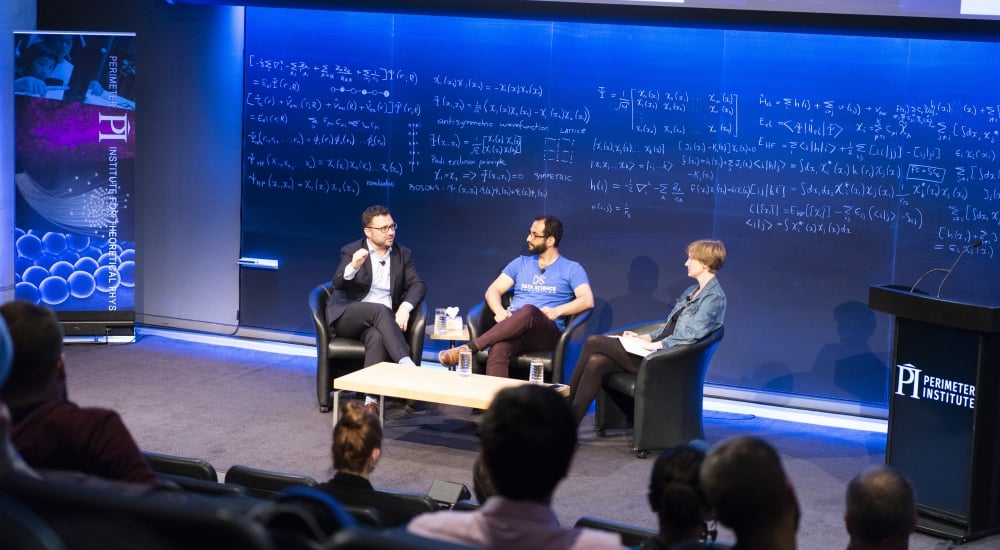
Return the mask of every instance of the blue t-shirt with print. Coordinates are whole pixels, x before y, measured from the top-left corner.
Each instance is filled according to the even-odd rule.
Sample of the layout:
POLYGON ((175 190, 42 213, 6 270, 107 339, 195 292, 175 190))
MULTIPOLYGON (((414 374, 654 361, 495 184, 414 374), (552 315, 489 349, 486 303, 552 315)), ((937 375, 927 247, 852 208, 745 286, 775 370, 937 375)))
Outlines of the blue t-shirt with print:
MULTIPOLYGON (((524 305, 529 304, 539 308, 560 306, 575 299, 574 289, 589 282, 586 272, 580 264, 560 256, 542 272, 539 268, 537 256, 521 256, 511 261, 502 272, 514 280, 513 293, 510 310, 515 311, 524 305)), ((562 319, 556 322, 562 330, 562 319)))

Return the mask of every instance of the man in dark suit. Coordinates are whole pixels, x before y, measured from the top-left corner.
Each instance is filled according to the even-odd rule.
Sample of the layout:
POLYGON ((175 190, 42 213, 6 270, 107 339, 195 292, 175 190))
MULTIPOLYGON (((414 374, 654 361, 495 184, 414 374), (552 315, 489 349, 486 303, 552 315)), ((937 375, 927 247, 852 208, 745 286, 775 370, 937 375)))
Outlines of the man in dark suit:
MULTIPOLYGON (((333 278, 334 290, 328 301, 326 313, 333 334, 362 340, 365 344, 364 367, 383 361, 389 361, 414 366, 404 334, 412 311, 426 295, 426 285, 416 270, 411 249, 395 243, 397 227, 388 208, 380 205, 372 205, 362 215, 364 238, 341 247, 339 266, 333 278)), ((378 415, 377 402, 370 395, 366 400, 366 408, 378 415)))

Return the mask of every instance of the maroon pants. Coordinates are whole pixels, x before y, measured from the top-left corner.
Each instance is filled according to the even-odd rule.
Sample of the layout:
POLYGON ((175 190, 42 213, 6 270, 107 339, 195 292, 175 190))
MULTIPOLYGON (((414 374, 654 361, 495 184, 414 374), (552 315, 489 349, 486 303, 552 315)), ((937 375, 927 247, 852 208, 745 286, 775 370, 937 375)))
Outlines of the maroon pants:
POLYGON ((570 379, 571 402, 578 425, 584 417, 591 403, 596 397, 605 377, 616 372, 637 372, 642 358, 626 351, 618 339, 601 335, 591 335, 586 341, 570 379))
MULTIPOLYGON (((475 348, 481 350, 489 348, 486 369, 486 375, 508 377, 510 357, 527 352, 554 349, 561 334, 556 324, 537 308, 531 305, 527 305, 520 308, 509 317, 489 329, 473 341, 475 348)), ((484 306, 483 315, 493 314, 488 307, 484 306)))

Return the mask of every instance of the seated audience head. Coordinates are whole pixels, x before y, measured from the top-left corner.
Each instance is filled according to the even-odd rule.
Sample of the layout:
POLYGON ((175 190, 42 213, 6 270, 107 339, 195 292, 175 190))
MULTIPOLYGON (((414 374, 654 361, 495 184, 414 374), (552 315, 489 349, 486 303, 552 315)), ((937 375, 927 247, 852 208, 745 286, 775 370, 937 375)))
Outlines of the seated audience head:
POLYGON ((708 508, 700 489, 699 478, 699 469, 705 457, 704 451, 690 445, 679 445, 663 452, 657 459, 653 466, 650 478, 648 501, 653 512, 657 514, 659 522, 659 539, 666 547, 685 541, 696 541, 707 537, 706 521, 709 517, 708 508))
POLYGON ((3 399, 10 407, 14 408, 49 399, 66 400, 64 360, 63 355, 63 330, 53 309, 26 301, 13 301, 0 306, 0 312, 7 324, 15 351, 9 376, 0 393, 3 399))
POLYGON ((565 398, 547 386, 526 384, 501 390, 483 416, 480 427, 481 457, 496 489, 496 494, 512 500, 524 500, 548 503, 557 485, 568 473, 577 443, 577 424, 569 404, 565 398))
POLYGON ((383 431, 378 417, 371 413, 359 403, 354 401, 346 401, 341 408, 340 415, 333 432, 333 441, 331 449, 334 469, 367 478, 375 468, 380 457, 383 431))
POLYGON ((799 509, 794 490, 783 468, 777 451, 764 440, 751 436, 736 436, 719 443, 708 452, 700 469, 700 482, 707 501, 719 522, 733 530, 740 548, 779 550, 785 548, 794 548, 799 519, 799 509))
POLYGON ((496 492, 488 470, 486 468, 481 456, 477 456, 473 469, 473 491, 477 502, 481 504, 496 492))
POLYGON ((908 480, 889 466, 871 466, 858 474, 849 482, 846 492, 845 524, 851 540, 848 548, 854 550, 880 549, 901 550, 907 549, 910 535, 915 530, 917 517, 913 489, 908 480))
POLYGON ((722 241, 716 240, 702 239, 690 243, 686 249, 686 253, 692 258, 704 264, 711 273, 717 273, 726 261, 726 248, 722 241))

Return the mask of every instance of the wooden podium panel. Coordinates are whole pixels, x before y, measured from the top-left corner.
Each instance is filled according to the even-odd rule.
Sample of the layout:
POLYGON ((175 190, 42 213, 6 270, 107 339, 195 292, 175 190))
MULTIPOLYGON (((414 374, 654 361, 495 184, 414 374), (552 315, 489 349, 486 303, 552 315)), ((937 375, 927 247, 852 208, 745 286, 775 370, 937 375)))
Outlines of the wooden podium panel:
POLYGON ((890 392, 886 462, 912 481, 916 494, 919 530, 963 542, 1000 531, 1000 444, 998 394, 1000 390, 1000 308, 950 301, 892 286, 872 286, 869 295, 869 308, 895 315, 892 386, 890 392))

